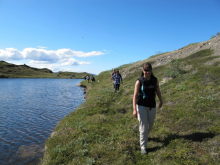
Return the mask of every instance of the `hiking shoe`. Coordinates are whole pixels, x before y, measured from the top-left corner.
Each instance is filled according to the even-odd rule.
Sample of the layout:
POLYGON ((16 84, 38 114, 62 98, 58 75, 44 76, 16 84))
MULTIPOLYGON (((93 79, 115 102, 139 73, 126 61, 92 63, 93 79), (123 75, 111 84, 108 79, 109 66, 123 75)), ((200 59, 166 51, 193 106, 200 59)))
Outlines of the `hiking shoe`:
POLYGON ((142 155, 147 154, 147 150, 145 149, 141 149, 141 154, 144 154, 142 155))

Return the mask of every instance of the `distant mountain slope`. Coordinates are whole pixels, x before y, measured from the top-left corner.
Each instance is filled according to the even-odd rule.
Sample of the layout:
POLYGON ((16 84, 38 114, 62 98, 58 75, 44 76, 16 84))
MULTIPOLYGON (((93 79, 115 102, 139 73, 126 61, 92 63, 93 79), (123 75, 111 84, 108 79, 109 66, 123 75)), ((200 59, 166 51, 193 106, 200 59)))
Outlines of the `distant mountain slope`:
POLYGON ((81 79, 89 73, 83 72, 84 73, 68 72, 62 72, 54 73, 50 70, 46 68, 40 69, 31 67, 27 65, 17 65, 5 62, 6 61, 0 61, 0 78, 66 78, 77 79, 81 79))

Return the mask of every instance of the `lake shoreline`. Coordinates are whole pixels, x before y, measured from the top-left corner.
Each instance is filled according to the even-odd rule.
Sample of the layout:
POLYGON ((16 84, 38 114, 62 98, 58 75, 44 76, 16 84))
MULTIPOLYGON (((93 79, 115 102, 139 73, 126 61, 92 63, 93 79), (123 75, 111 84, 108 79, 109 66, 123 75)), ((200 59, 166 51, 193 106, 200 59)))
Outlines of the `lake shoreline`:
MULTIPOLYGON (((47 152, 46 154, 47 148, 46 143, 44 146, 44 149, 42 157, 40 157, 40 159, 39 163, 41 163, 44 165, 47 163, 45 162, 44 161, 46 160, 48 159, 45 159, 47 156, 47 152), (45 160, 42 162, 42 159, 45 160), (43 159, 44 156, 45 158, 43 159)), ((65 117, 59 121, 52 132, 51 133, 47 140, 46 141, 52 138, 54 137, 52 136, 55 136, 57 132, 55 130, 56 128, 59 124, 65 117)), ((82 85, 81 83, 82 81, 78 84, 75 85, 82 88, 81 90, 83 90, 85 95, 84 98, 85 99, 86 99, 87 87, 86 85, 82 85)), ((80 105, 75 109, 70 113, 74 113, 83 103, 80 105)))

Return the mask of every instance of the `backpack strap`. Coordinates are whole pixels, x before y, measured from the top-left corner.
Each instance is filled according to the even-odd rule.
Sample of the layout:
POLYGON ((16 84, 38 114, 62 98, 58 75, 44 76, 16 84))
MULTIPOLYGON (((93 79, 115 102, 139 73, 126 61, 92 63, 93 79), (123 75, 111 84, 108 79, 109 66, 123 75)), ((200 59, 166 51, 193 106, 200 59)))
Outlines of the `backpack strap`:
POLYGON ((137 80, 140 82, 139 95, 142 95, 143 99, 145 98, 145 94, 143 90, 144 84, 144 78, 142 77, 137 80))

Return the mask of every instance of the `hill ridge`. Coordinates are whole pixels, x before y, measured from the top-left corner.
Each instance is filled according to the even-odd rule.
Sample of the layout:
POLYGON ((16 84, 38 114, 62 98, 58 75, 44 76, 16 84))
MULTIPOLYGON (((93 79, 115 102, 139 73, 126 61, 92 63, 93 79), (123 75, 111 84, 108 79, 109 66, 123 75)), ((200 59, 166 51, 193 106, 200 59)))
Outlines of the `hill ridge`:
POLYGON ((77 73, 79 72, 67 72, 61 71, 54 73, 49 69, 45 68, 40 69, 38 68, 31 67, 25 64, 23 65, 17 65, 3 61, 0 61, 0 78, 62 78, 79 79, 83 79, 84 77, 85 76, 89 74, 90 75, 89 73, 85 72, 77 73))
MULTIPOLYGON (((149 58, 145 60, 135 63, 129 67, 124 70, 122 70, 122 76, 125 78, 127 75, 136 71, 130 72, 129 71, 130 69, 135 67, 136 68, 139 70, 142 66, 143 63, 147 62, 151 62, 153 67, 154 68, 159 66, 168 64, 170 62, 175 59, 181 59, 189 56, 198 51, 206 49, 210 49, 214 50, 214 52, 212 56, 216 56, 220 55, 220 36, 217 36, 209 40, 202 42, 186 46, 177 50, 171 51, 173 52, 168 52, 160 55, 156 55, 149 58), (140 68, 137 68, 137 66, 140 66, 140 68)), ((220 60, 219 58, 218 60, 220 60)))

